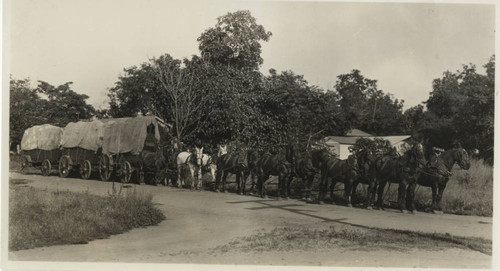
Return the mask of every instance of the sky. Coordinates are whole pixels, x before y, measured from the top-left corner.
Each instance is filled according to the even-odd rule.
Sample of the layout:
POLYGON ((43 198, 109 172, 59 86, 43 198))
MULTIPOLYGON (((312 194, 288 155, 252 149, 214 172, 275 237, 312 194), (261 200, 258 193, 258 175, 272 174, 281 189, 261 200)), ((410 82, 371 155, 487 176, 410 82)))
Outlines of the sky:
POLYGON ((432 89, 432 80, 442 77, 444 71, 457 71, 465 64, 476 64, 479 73, 485 73, 483 66, 495 52, 495 6, 490 4, 377 3, 276 1, 174 1, 152 0, 135 1, 127 0, 11 0, 6 12, 10 12, 9 73, 16 79, 30 78, 35 85, 38 79, 56 85, 71 81, 73 91, 89 95, 88 102, 98 108, 106 108, 108 104, 107 92, 115 83, 125 68, 141 64, 151 58, 167 53, 178 59, 199 55, 197 39, 203 31, 215 25, 217 17, 239 10, 248 10, 265 29, 273 33, 269 42, 262 42, 262 56, 264 62, 260 69, 265 76, 272 67, 278 71, 290 70, 304 77, 310 84, 325 89, 333 89, 338 75, 357 69, 367 78, 377 80, 380 89, 398 99, 403 99, 405 109, 426 101, 432 89))

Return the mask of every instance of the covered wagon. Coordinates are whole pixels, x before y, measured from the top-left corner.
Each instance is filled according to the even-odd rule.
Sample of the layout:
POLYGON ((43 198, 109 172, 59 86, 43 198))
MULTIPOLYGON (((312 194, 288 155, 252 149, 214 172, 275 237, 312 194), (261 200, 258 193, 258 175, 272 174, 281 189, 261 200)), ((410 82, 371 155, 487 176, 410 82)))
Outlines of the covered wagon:
POLYGON ((140 183, 145 183, 145 177, 149 180, 153 178, 157 184, 164 178, 164 172, 166 164, 165 158, 162 151, 159 147, 160 139, 160 130, 163 127, 168 130, 168 126, 164 124, 162 120, 154 116, 141 116, 133 118, 120 118, 103 120, 104 124, 102 147, 102 154, 99 163, 99 171, 101 180, 108 181, 115 174, 122 182, 127 183, 133 181, 140 183))
POLYGON ((24 132, 21 143, 21 157, 22 161, 21 168, 22 173, 27 167, 33 166, 36 167, 40 167, 43 175, 48 176, 53 168, 53 165, 57 165, 58 161, 61 156, 61 151, 59 148, 63 132, 62 128, 48 124, 43 125, 39 125, 29 128, 24 132))
POLYGON ((67 177, 72 170, 77 170, 83 179, 89 179, 93 171, 97 171, 102 151, 102 143, 103 139, 104 123, 98 119, 93 121, 82 121, 69 123, 64 129, 61 141, 61 150, 62 154, 59 163, 59 173, 61 177, 67 177))

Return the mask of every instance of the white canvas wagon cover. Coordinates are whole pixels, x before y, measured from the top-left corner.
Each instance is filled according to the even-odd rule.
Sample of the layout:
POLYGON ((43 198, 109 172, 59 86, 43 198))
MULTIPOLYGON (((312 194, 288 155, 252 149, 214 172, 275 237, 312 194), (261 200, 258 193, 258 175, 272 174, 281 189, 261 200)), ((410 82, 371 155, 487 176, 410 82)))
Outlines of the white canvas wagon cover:
POLYGON ((104 132, 104 125, 102 121, 98 120, 90 121, 86 121, 72 122, 68 124, 64 129, 61 142, 61 146, 65 148, 70 148, 79 147, 83 149, 95 151, 102 147, 102 144, 104 132))
POLYGON ((160 134, 158 125, 158 121, 155 116, 140 116, 133 118, 119 118, 103 120, 104 124, 104 132, 102 149, 103 153, 107 154, 130 153, 134 155, 137 155, 142 152, 147 134, 147 127, 152 124, 154 125, 154 136, 158 142, 160 139, 160 134))
POLYGON ((39 125, 26 129, 23 135, 21 142, 21 150, 30 150, 39 149, 48 151, 58 149, 60 144, 63 132, 62 128, 48 124, 43 125, 39 125))

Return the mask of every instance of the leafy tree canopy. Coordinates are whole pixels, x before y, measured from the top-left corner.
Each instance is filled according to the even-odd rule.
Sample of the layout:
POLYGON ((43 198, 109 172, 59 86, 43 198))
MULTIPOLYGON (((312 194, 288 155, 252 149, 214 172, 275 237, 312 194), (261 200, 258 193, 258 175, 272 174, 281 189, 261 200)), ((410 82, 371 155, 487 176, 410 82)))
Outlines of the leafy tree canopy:
POLYGON ((248 10, 241 10, 233 13, 229 13, 218 18, 215 26, 206 30, 198 39, 200 52, 203 59, 208 61, 213 64, 219 64, 228 65, 238 69, 258 70, 259 66, 264 62, 261 56, 261 47, 260 42, 269 40, 273 33, 266 31, 262 25, 257 24, 256 20, 248 10))
POLYGON ((483 65, 486 70, 486 75, 478 74, 475 64, 463 65, 462 69, 455 72, 446 71, 441 78, 433 80, 433 89, 428 100, 425 102, 428 110, 427 114, 418 125, 420 131, 426 135, 429 144, 444 148, 451 148, 454 142, 460 142, 465 148, 472 149, 476 148, 482 153, 484 158, 492 158, 494 123, 494 84, 495 56, 492 56, 487 64, 483 65))
POLYGON ((9 120, 10 128, 10 138, 11 148, 14 149, 16 145, 20 143, 25 130, 35 125, 50 124, 63 127, 68 123, 91 118, 95 112, 94 108, 86 103, 87 95, 79 94, 71 90, 71 82, 66 83, 56 87, 44 81, 39 81, 38 88, 32 88, 31 83, 29 79, 24 79, 18 80, 10 78, 10 116, 9 120))
POLYGON ((380 135, 400 134, 404 129, 402 108, 404 101, 392 98, 392 95, 384 93, 383 91, 378 89, 376 80, 365 78, 360 71, 355 69, 350 74, 342 74, 337 77, 338 79, 335 85, 335 90, 340 98, 340 107, 345 119, 349 121, 351 128, 358 128, 373 134, 380 135))

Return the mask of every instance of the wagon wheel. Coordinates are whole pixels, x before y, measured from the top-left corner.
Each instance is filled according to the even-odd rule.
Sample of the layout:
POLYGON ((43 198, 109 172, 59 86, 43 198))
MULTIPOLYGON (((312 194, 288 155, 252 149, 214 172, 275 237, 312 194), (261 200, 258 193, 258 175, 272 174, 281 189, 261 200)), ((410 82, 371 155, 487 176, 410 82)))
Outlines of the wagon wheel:
POLYGON ((20 172, 24 174, 26 171, 26 170, 30 165, 28 158, 29 157, 23 156, 22 155, 21 167, 20 172))
POLYGON ((90 161, 88 160, 84 160, 83 163, 80 168, 80 172, 81 176, 83 179, 87 179, 90 178, 92 171, 92 166, 90 161))
POLYGON ((126 161, 121 165, 122 184, 123 183, 129 183, 131 179, 133 170, 131 165, 130 162, 126 161))
POLYGON ((65 155, 61 157, 59 161, 59 165, 58 169, 59 171, 59 175, 64 178, 68 176, 72 167, 72 163, 70 157, 66 155, 65 155))
POLYGON ((47 159, 43 160, 41 168, 42 174, 44 176, 49 176, 52 168, 51 166, 51 162, 47 159))
POLYGON ((100 176, 102 181, 109 181, 109 180, 111 177, 113 170, 113 161, 112 157, 106 154, 103 154, 101 157, 99 164, 99 170, 100 176))

